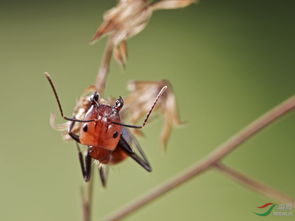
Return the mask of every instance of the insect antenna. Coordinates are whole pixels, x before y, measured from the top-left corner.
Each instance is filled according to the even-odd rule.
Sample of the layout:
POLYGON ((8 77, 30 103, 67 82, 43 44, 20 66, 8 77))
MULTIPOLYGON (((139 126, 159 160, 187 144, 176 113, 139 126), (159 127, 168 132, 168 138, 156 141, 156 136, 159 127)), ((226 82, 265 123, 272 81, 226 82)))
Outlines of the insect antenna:
POLYGON ((72 118, 71 118, 64 116, 64 114, 60 100, 53 82, 51 76, 50 77, 49 73, 46 72, 44 73, 51 87, 57 102, 62 119, 63 117, 66 120, 70 121, 81 122, 91 122, 95 120, 80 120, 72 118))
POLYGON ((126 127, 139 129, 143 128, 146 124, 149 117, 157 103, 159 99, 165 91, 167 88, 167 86, 164 86, 160 91, 157 96, 152 106, 147 114, 145 119, 144 120, 142 125, 130 125, 118 122, 112 122, 112 124, 120 125, 126 127))

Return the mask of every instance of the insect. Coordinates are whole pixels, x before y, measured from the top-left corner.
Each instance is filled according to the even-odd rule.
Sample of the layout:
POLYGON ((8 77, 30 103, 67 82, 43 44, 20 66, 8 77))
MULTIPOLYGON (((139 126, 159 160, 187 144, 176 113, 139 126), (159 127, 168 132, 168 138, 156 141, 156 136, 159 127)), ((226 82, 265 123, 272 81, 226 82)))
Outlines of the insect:
POLYGON ((60 100, 53 82, 49 74, 45 72, 45 75, 52 89, 57 102, 61 117, 66 120, 71 122, 68 128, 68 133, 71 138, 76 141, 79 160, 83 177, 86 182, 90 180, 92 160, 97 160, 100 164, 98 170, 102 185, 105 187, 108 173, 108 165, 112 165, 117 164, 130 157, 146 170, 150 173, 152 169, 147 158, 136 139, 127 128, 133 128, 140 129, 144 127, 157 102, 168 86, 164 86, 160 91, 147 114, 142 125, 131 125, 122 123, 120 119, 120 111, 125 103, 121 96, 117 99, 114 105, 100 104, 99 94, 95 91, 89 98, 90 105, 83 119, 76 119, 75 116, 71 118, 64 116, 64 114, 60 100), (81 124, 79 135, 72 132, 72 130, 77 122, 81 124), (87 151, 84 157, 78 144, 88 146, 87 151))

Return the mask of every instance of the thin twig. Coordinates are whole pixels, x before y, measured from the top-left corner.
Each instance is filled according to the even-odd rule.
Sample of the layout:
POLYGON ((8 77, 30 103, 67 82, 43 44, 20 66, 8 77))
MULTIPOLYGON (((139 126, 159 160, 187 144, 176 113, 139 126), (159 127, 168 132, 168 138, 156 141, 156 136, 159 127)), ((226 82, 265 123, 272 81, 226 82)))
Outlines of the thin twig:
POLYGON ((100 94, 101 96, 103 93, 105 88, 106 80, 109 69, 110 64, 113 50, 113 40, 110 38, 108 38, 103 54, 103 55, 100 67, 98 71, 98 74, 96 79, 95 84, 97 90, 100 94))
POLYGON ((295 109, 295 96, 293 96, 277 106, 266 113, 236 134, 224 143, 219 146, 212 152, 203 160, 198 163, 194 164, 191 168, 187 169, 160 186, 155 188, 148 193, 140 197, 112 214, 103 220, 118 220, 126 216, 147 204, 194 177, 209 169, 214 164, 218 162, 222 159, 228 154, 252 136, 271 123, 288 112, 295 109))
POLYGON ((253 179, 252 179, 237 171, 232 168, 221 163, 217 163, 213 165, 217 170, 227 175, 231 178, 239 182, 249 188, 255 191, 263 194, 268 197, 276 200, 283 203, 287 203, 293 205, 294 208, 295 206, 295 200, 292 198, 282 193, 275 189, 258 182, 253 179))
POLYGON ((82 207, 83 217, 83 221, 91 221, 91 213, 92 205, 93 187, 93 174, 92 172, 90 181, 84 184, 81 188, 81 193, 82 207))

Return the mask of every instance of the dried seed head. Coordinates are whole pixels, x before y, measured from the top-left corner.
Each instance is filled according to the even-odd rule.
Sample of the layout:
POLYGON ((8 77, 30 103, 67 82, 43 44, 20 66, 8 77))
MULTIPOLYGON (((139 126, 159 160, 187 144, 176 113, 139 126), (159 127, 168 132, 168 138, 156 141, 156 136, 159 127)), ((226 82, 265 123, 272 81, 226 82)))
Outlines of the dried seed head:
MULTIPOLYGON (((124 111, 125 117, 129 118, 132 124, 136 124, 143 117, 144 117, 149 110, 153 102, 153 98, 156 97, 160 90, 166 85, 167 89, 160 98, 154 110, 159 112, 160 114, 164 116, 164 125, 162 129, 161 136, 161 142, 164 147, 166 147, 173 126, 180 125, 181 121, 178 113, 175 95, 173 91, 172 86, 169 81, 165 80, 156 82, 152 81, 133 81, 128 84, 128 89, 130 93, 125 99, 125 107, 124 111)), ((137 130, 137 133, 141 134, 141 132, 137 130)))
MULTIPOLYGON (((151 17, 154 10, 163 9, 173 9, 182 8, 187 6, 195 2, 195 0, 162 0, 158 1, 138 0, 120 0, 116 6, 106 12, 103 17, 103 23, 99 27, 95 33, 91 41, 92 45, 103 36, 108 35, 111 46, 114 52, 114 56, 118 63, 123 66, 126 64, 127 54, 126 40, 142 31, 148 23, 151 17)), ((110 50, 105 50, 105 53, 109 54, 104 56, 106 57, 112 56, 110 50)), ((106 59, 107 64, 101 64, 108 69, 109 64, 110 60, 106 59)))

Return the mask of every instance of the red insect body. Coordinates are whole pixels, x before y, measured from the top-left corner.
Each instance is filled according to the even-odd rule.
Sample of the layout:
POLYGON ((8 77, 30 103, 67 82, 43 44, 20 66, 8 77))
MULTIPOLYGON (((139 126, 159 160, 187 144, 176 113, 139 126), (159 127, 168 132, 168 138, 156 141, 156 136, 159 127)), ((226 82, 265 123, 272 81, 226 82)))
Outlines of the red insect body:
POLYGON ((101 104, 97 107, 94 103, 89 109, 86 114, 84 120, 95 120, 95 121, 83 124, 80 130, 80 142, 81 144, 89 146, 90 150, 89 152, 91 157, 97 160, 103 164, 114 164, 118 163, 127 158, 127 155, 121 150, 117 147, 120 139, 122 126, 111 123, 114 122, 120 122, 120 116, 118 111, 113 107, 106 105, 101 104))
MULTIPOLYGON (((123 99, 120 96, 116 101, 116 103, 112 106, 99 103, 99 96, 95 91, 89 99, 90 104, 91 104, 86 113, 84 119, 69 118, 64 116, 61 104, 54 85, 49 74, 45 73, 45 75, 51 86, 58 104, 61 115, 65 120, 71 121, 71 124, 69 128, 68 133, 77 143, 79 157, 82 173, 85 181, 90 180, 91 170, 91 165, 92 159, 99 161, 100 164, 111 165, 121 162, 129 156, 145 169, 150 172, 151 168, 149 163, 144 153, 136 140, 125 127, 138 128, 138 129, 143 128, 158 100, 167 87, 163 87, 156 98, 142 125, 141 126, 129 125, 121 123, 119 113, 124 103, 123 99), (80 127, 79 136, 71 131, 77 121, 83 124, 80 127), (88 146, 87 153, 84 159, 78 143, 88 146), (134 152, 136 148, 138 153, 134 152)), ((99 167, 99 172, 102 183, 105 187, 106 183, 106 173, 102 167, 99 167)))
POLYGON ((120 118, 119 113, 109 106, 105 105, 100 105, 97 107, 94 105, 92 105, 87 112, 86 116, 85 116, 84 120, 96 120, 88 123, 83 123, 83 124, 80 130, 80 143, 84 145, 97 147, 112 151, 116 148, 120 138, 119 133, 120 135, 121 126, 119 125, 112 124, 113 121, 120 122, 120 118), (116 136, 114 135, 119 134, 116 136))

